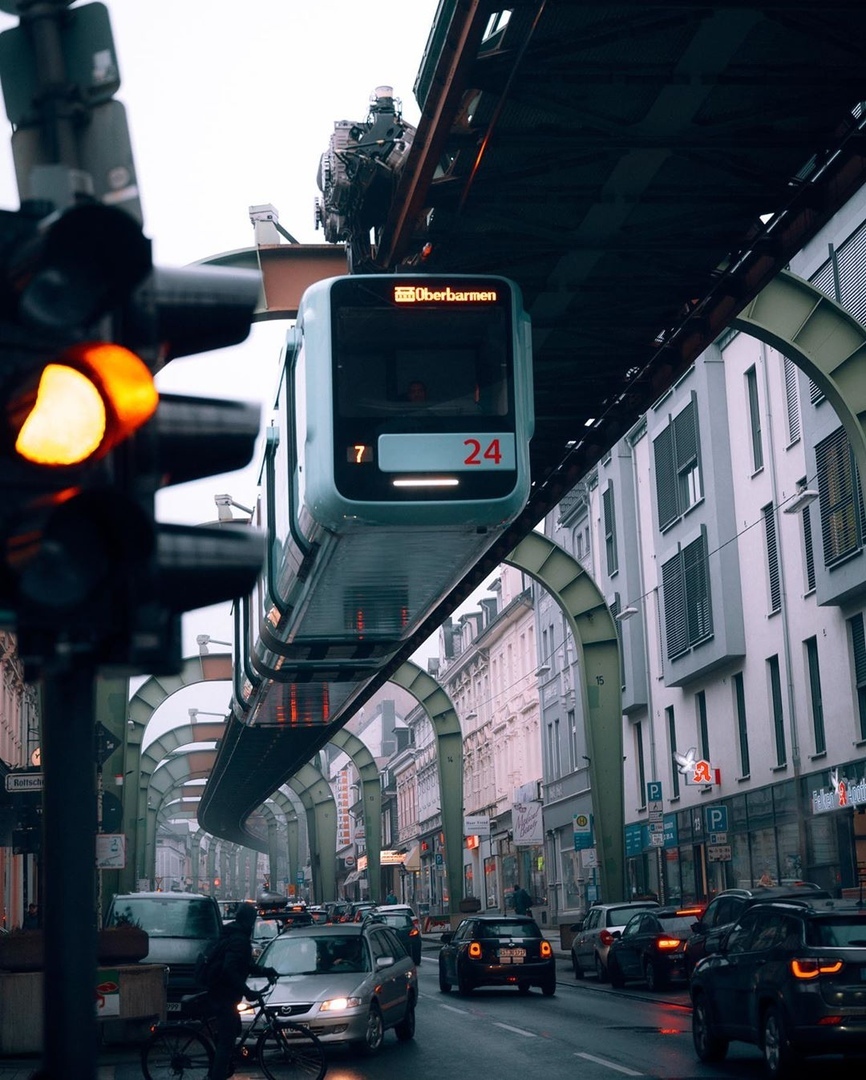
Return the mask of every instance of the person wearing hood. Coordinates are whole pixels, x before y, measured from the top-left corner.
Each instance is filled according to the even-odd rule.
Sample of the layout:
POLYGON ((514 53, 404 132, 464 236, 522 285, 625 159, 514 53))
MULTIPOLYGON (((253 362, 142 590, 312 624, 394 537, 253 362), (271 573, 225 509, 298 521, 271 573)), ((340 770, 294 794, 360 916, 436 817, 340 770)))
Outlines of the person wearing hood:
POLYGON ((237 1007, 248 992, 246 981, 251 975, 275 980, 278 975, 275 969, 258 965, 253 961, 251 937, 257 913, 255 905, 245 902, 239 908, 233 921, 224 926, 214 956, 213 968, 209 975, 208 988, 217 1034, 214 1060, 208 1080, 224 1080, 233 1074, 232 1056, 235 1043, 243 1029, 237 1007))

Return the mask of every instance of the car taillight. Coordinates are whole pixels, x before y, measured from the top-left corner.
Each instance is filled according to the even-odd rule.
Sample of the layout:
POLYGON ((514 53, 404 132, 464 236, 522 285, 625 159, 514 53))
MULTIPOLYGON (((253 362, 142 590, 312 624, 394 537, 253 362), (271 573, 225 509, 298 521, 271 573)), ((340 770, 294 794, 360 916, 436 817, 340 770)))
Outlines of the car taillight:
POLYGON ((795 978, 803 980, 809 980, 817 978, 821 975, 828 975, 837 974, 843 968, 843 961, 833 959, 811 958, 800 958, 790 960, 790 969, 795 978))
POLYGON ((481 943, 473 941, 469 944, 468 951, 468 956, 473 959, 480 959, 482 955, 481 943))
POLYGON ((602 929, 599 935, 599 941, 603 946, 608 947, 612 944, 615 939, 608 929, 602 929))
POLYGON ((675 950, 681 946, 683 940, 675 938, 659 938, 656 943, 659 950, 668 951, 675 950))
POLYGON ((410 930, 409 932, 409 936, 418 936, 419 932, 418 928, 413 926, 410 930))
POLYGON ((552 950, 550 943, 546 940, 542 940, 540 950, 540 954, 542 958, 549 958, 553 955, 552 950))

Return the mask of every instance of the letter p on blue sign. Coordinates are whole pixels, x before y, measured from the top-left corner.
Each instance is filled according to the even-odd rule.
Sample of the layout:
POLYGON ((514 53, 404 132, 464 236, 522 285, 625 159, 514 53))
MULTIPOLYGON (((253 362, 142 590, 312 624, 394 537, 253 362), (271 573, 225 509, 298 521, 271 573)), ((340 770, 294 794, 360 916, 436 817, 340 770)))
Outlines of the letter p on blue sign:
POLYGON ((710 833, 728 832, 728 812, 727 807, 723 806, 705 808, 706 831, 710 833))

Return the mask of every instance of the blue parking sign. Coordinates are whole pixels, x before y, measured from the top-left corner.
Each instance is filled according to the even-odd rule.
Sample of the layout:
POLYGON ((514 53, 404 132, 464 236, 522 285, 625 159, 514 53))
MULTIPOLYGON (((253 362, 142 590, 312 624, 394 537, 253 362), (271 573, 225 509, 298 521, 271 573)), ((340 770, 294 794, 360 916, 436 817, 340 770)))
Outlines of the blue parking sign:
POLYGON ((714 806, 705 808, 705 819, 707 832, 712 833, 724 833, 728 831, 728 810, 726 806, 714 806))
POLYGON ((657 802, 662 800, 662 782, 657 780, 647 782, 646 787, 647 802, 657 802))

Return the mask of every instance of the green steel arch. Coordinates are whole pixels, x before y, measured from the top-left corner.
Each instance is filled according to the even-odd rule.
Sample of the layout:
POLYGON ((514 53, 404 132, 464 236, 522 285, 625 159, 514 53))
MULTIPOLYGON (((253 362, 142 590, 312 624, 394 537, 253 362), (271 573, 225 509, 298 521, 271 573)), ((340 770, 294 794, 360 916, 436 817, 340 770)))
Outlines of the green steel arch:
POLYGON ((445 839, 445 867, 448 886, 450 915, 457 915, 463 891, 463 739, 458 717, 448 694, 434 678, 413 662, 407 660, 389 679, 412 694, 427 713, 433 725, 437 747, 437 761, 440 789, 442 828, 445 839))
POLYGON ((336 869, 335 858, 337 835, 337 819, 336 804, 330 784, 319 768, 310 762, 298 769, 288 782, 288 786, 296 793, 305 809, 310 853, 313 903, 319 903, 336 898, 336 869), (322 851, 329 853, 323 858, 322 851))
POLYGON ((598 587, 579 562, 558 545, 539 533, 531 532, 504 560, 529 574, 545 587, 562 609, 573 635, 583 680, 580 686, 586 728, 595 840, 603 898, 607 901, 626 900, 622 733, 622 697, 620 667, 620 646, 615 622, 598 587))
POLYGON ((330 743, 341 749, 350 757, 360 777, 365 827, 365 844, 367 859, 367 877, 371 900, 379 900, 381 845, 381 781, 379 768, 374 758, 362 740, 343 727, 332 736, 330 743))
POLYGON ((844 309, 797 275, 782 270, 729 324, 767 343, 798 364, 821 390, 835 410, 846 431, 857 461, 861 477, 866 478, 866 436, 863 426, 866 411, 866 329, 844 309))

